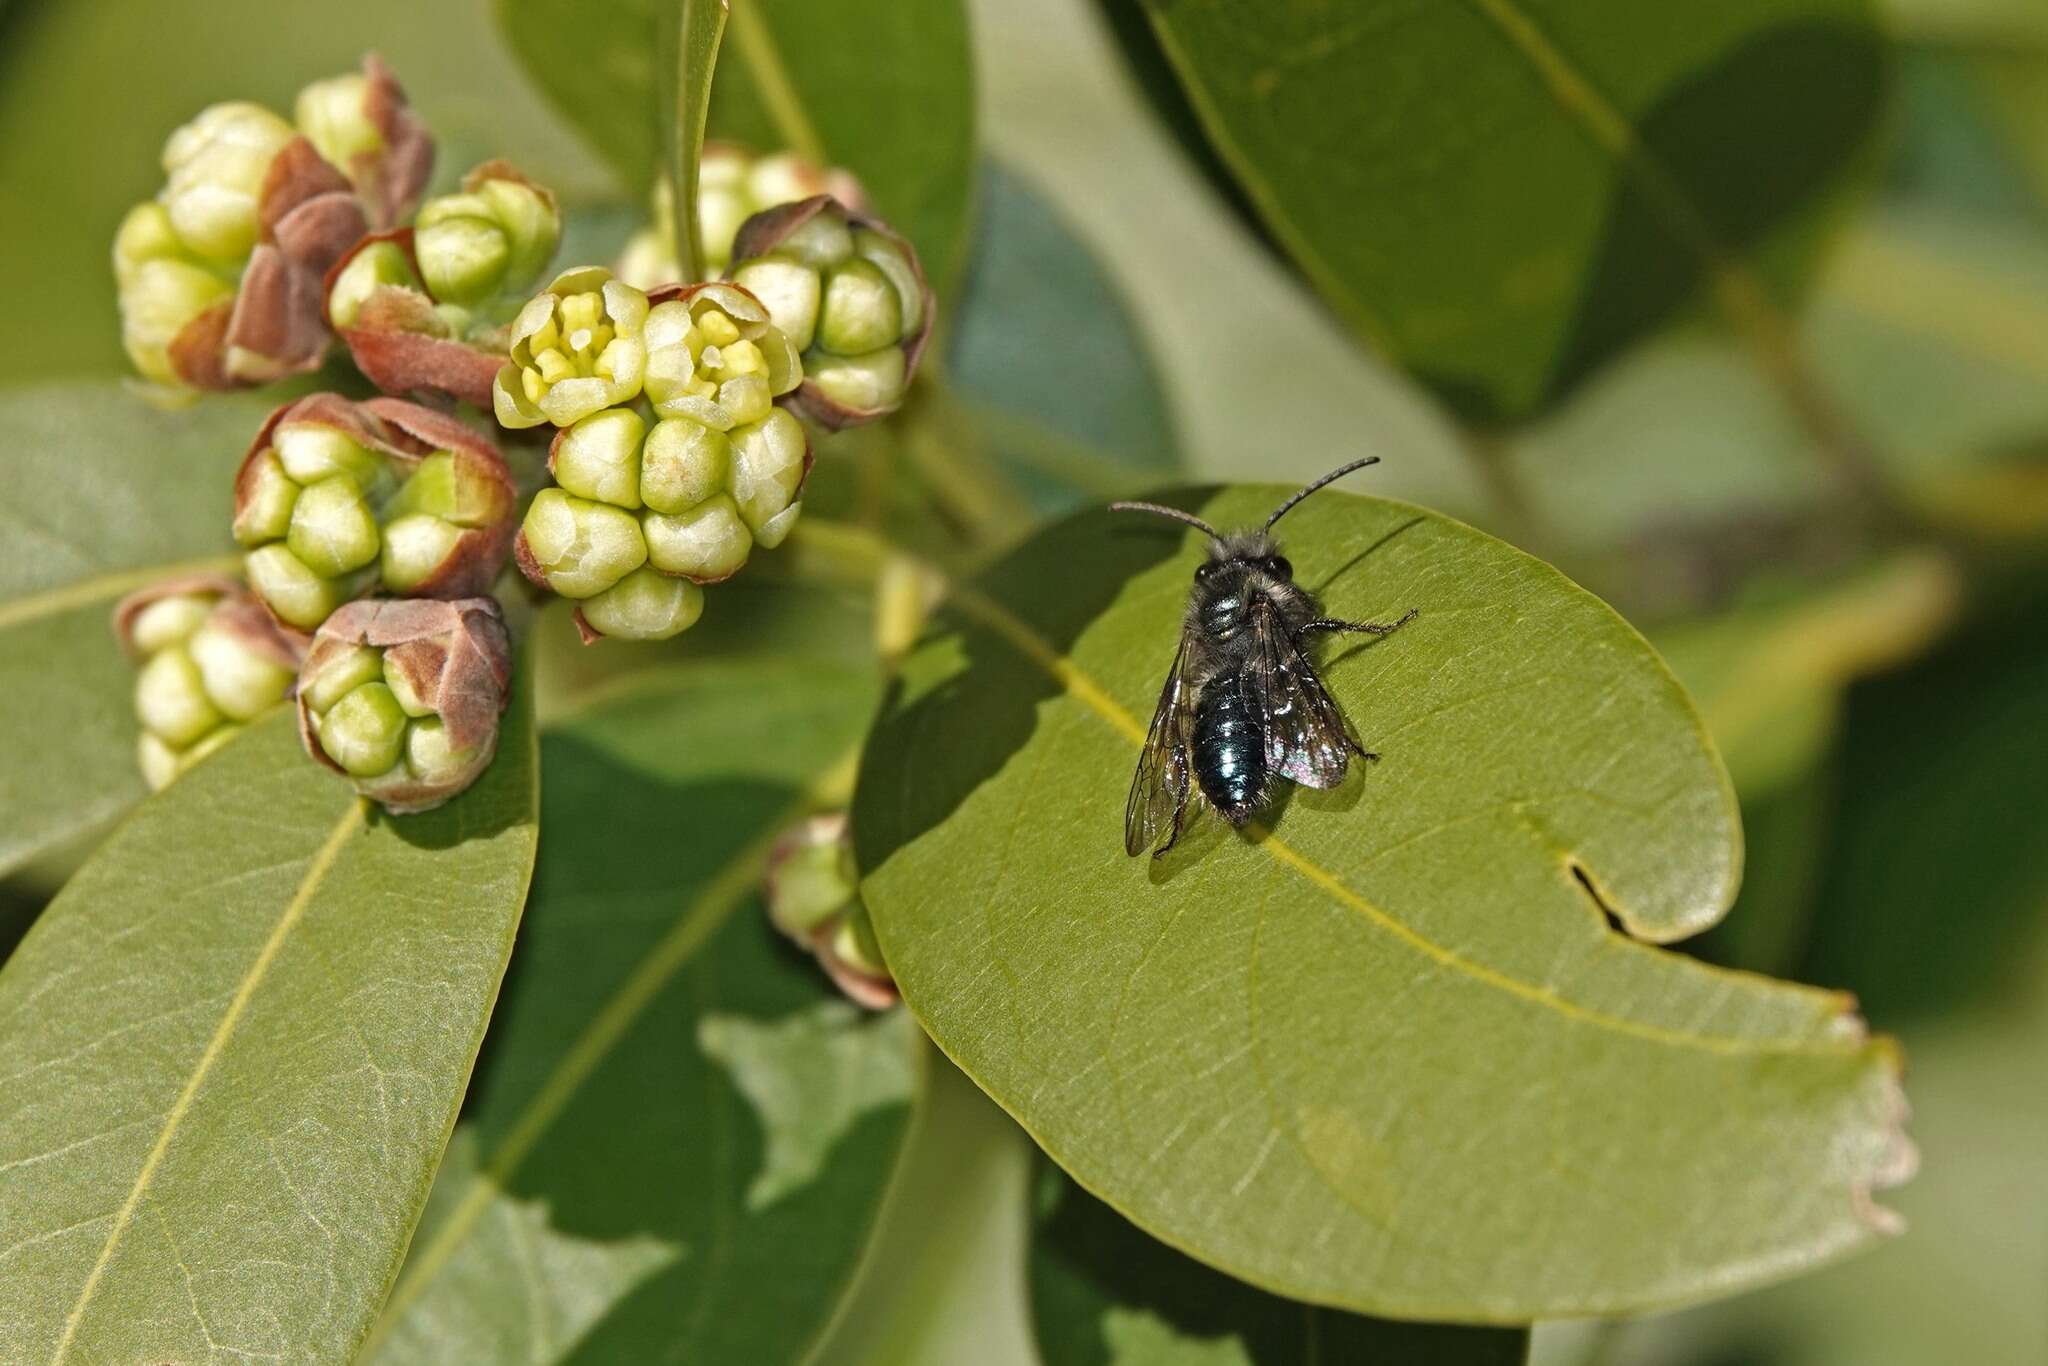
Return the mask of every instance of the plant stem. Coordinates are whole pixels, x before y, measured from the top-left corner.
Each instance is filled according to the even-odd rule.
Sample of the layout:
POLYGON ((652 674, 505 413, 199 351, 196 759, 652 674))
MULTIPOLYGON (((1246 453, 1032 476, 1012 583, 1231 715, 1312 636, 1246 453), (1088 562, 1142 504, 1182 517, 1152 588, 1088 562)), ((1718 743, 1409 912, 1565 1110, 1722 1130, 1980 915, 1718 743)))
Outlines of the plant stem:
POLYGON ((828 153, 784 65, 772 32, 758 11, 758 0, 734 0, 730 21, 737 50, 753 78, 759 96, 786 147, 821 169, 829 163, 828 153))

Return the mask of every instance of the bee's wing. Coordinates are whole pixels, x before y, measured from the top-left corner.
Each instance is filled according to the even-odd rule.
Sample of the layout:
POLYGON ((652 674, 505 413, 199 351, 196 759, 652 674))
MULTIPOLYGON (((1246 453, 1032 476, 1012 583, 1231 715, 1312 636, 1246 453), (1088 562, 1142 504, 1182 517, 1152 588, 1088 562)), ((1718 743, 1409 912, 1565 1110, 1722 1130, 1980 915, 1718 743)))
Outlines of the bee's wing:
POLYGON ((1249 665, 1251 694, 1262 708, 1268 767, 1299 785, 1315 788, 1332 788, 1343 782, 1353 744, 1340 709, 1321 682, 1311 659, 1298 646, 1277 609, 1269 603, 1255 602, 1251 623, 1255 639, 1249 665))
POLYGON ((1187 801, 1191 783, 1189 738, 1191 734, 1196 690, 1189 677, 1191 653, 1188 637, 1184 632, 1152 718, 1127 799, 1125 829, 1126 853, 1135 856, 1152 846, 1187 801))

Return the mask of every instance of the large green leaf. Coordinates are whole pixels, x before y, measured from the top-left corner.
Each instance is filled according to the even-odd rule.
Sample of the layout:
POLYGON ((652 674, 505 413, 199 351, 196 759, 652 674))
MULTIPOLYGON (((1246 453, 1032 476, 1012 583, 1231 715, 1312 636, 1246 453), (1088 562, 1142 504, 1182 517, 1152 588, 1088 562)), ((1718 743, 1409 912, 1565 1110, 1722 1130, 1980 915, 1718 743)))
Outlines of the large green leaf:
POLYGON ((844 796, 851 751, 875 697, 872 670, 782 661, 670 669, 626 684, 549 732, 545 740, 547 837, 517 957, 461 1131, 467 1161, 445 1167, 407 1265, 373 1340, 375 1362, 797 1361, 822 1330, 852 1273, 903 1140, 917 1070, 916 1029, 904 1011, 865 1017, 770 928, 756 896, 769 843, 807 808, 844 796))
POLYGON ((390 1288, 456 1116, 513 941, 534 857, 536 777, 529 710, 522 695, 507 714, 496 761, 473 790, 433 813, 389 819, 304 755, 290 716, 275 714, 140 808, 66 886, 0 973, 9 1065, 0 1087, 0 1360, 194 1362, 240 1357, 345 1362, 390 1288))
MULTIPOLYGON (((843 4, 836 0, 741 0, 732 16, 712 95, 709 134, 773 151, 789 147, 856 173, 882 215, 911 238, 940 288, 952 280, 964 242, 975 142, 972 74, 964 11, 959 0, 903 0, 884 6, 843 4)), ((533 76, 629 187, 644 194, 660 169, 667 109, 659 98, 657 18, 666 0, 627 0, 596 7, 573 0, 495 0, 507 36, 533 76)))
MULTIPOLYGON (((1395 1316, 1501 1319, 1619 1310, 1722 1293, 1862 1244, 1889 1222, 1870 1196, 1906 1169, 1894 1048, 1867 1036, 1843 996, 1713 970, 1653 947, 1712 924, 1734 895, 1740 846, 1729 785, 1683 692, 1640 638, 1608 609, 1539 562, 1449 520, 1405 505, 1325 493, 1290 515, 1289 553, 1337 616, 1379 620, 1417 607, 1419 620, 1385 641, 1333 651, 1328 680, 1378 764, 1336 793, 1296 793, 1273 833, 1238 839, 1209 817, 1163 862, 1126 859, 1118 830, 1126 782, 1178 628, 1194 555, 1177 529, 1088 514, 1046 530, 967 591, 915 655, 870 741, 854 816, 869 904, 898 983, 935 1040, 1084 1185, 1152 1234, 1238 1276, 1289 1296, 1395 1316)), ((1223 526, 1255 520, 1281 489, 1171 495, 1223 526)))
POLYGON ((1377 1363, 1427 1362, 1435 1366, 1521 1366, 1529 1344, 1526 1330, 1404 1323, 1379 1320, 1282 1299, 1220 1274, 1151 1239, 1049 1164, 1040 1173, 1032 1263, 1032 1298, 1038 1338, 1047 1360, 1063 1366, 1310 1366, 1323 1361, 1377 1363))
POLYGON ((109 609, 122 594, 179 571, 235 568, 228 518, 233 471, 270 403, 253 397, 222 398, 175 413, 157 412, 111 382, 39 385, 0 392, 0 431, 7 433, 10 476, 0 488, 0 533, 8 547, 0 575, 0 730, 0 872, 114 817, 144 793, 135 760, 134 674, 110 630, 109 609))
POLYGON ((1274 233, 1330 303, 1356 328, 1462 408, 1488 418, 1526 414, 1686 302, 1704 279, 1750 316, 1794 285, 1833 209, 1830 191, 1861 162, 1882 103, 1885 64, 1867 0, 1750 0, 1669 11, 1609 0, 1486 0, 1420 5, 1403 0, 1251 10, 1224 0, 1143 0, 1156 33, 1214 142, 1274 233))

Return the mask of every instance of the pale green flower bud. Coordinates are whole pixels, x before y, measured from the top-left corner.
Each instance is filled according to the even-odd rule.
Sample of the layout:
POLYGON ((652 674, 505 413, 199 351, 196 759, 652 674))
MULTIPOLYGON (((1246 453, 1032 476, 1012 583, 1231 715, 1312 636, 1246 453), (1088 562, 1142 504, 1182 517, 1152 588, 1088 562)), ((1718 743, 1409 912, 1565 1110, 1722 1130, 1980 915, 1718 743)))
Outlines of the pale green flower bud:
POLYGON ((810 817, 784 834, 771 851, 764 895, 771 923, 815 957, 844 995, 869 1009, 889 1009, 899 999, 866 910, 858 895, 859 878, 845 812, 810 817))
POLYGON ((191 636, 185 648, 198 671, 206 696, 221 713, 234 721, 251 721, 288 695, 297 673, 289 660, 268 650, 252 648, 244 632, 234 622, 224 619, 201 625, 191 636))
POLYGON ((273 159, 295 136, 291 125, 260 106, 243 101, 213 105, 170 135, 162 155, 167 181, 161 197, 175 235, 188 249, 213 260, 234 263, 246 258, 258 239, 260 197, 273 159))
POLYGON ((716 582, 732 576, 746 563, 754 541, 731 494, 721 493, 679 514, 644 513, 641 520, 648 562, 663 573, 686 577, 701 583, 716 582))
POLYGON ((383 132, 368 114, 369 81, 362 73, 348 73, 310 83, 302 88, 294 103, 294 117, 299 129, 325 160, 346 171, 358 156, 374 156, 386 146, 383 132))
POLYGON ((814 353, 807 378, 833 402, 849 409, 862 411, 892 409, 899 405, 908 387, 906 358, 901 348, 892 346, 860 356, 848 357, 814 353))
POLYGON ((741 229, 729 275, 761 298, 777 327, 799 343, 804 382, 791 404, 803 415, 833 429, 873 420, 900 407, 928 337, 933 311, 929 289, 910 245, 872 221, 851 214, 827 195, 759 213, 741 229))
POLYGON ((399 813, 430 809, 468 787, 491 761, 509 683, 510 647, 499 607, 490 597, 460 600, 366 600, 349 603, 321 626, 298 678, 301 737, 313 757, 351 778, 358 791, 399 813))
POLYGON ((703 612, 704 591, 690 580, 665 575, 644 565, 612 587, 578 603, 577 618, 587 637, 597 635, 636 640, 661 640, 673 637, 695 624, 703 612))
POLYGON ((874 932, 870 916, 864 904, 857 900, 840 921, 831 941, 833 953, 849 967, 867 976, 888 979, 889 973, 874 932))
POLYGON ((587 599, 613 586, 648 560, 648 549, 639 524, 631 513, 552 488, 542 490, 531 502, 515 545, 515 558, 528 579, 567 598, 587 599))
POLYGON ((239 723, 255 718, 290 695, 304 643, 278 629, 265 610, 232 580, 210 575, 175 579, 131 595, 115 608, 115 630, 126 651, 141 664, 133 697, 142 732, 136 749, 147 784, 157 789, 240 730, 239 723))
POLYGON ((466 596, 489 584, 502 566, 511 538, 516 492, 496 448, 451 417, 398 400, 380 398, 357 406, 333 395, 315 395, 278 411, 259 434, 236 480, 234 533, 249 552, 244 563, 252 587, 283 623, 311 631, 343 602, 372 589, 437 597, 466 596))
POLYGON ((826 273, 816 341, 821 349, 843 356, 857 356, 895 345, 902 334, 902 309, 890 280, 873 263, 857 259, 834 266, 826 273))
POLYGON ((660 420, 648 433, 640 453, 639 494, 647 507, 661 513, 679 513, 728 488, 732 467, 732 444, 727 435, 687 417, 660 420))
POLYGON ((409 257, 396 241, 380 240, 368 243, 350 257, 336 275, 327 299, 327 316, 335 328, 348 328, 355 325, 364 303, 376 289, 388 287, 418 289, 421 283, 409 257))
MULTIPOLYGON (((736 233, 749 217, 772 206, 833 192, 849 203, 862 199, 858 185, 843 171, 823 172, 796 154, 787 152, 758 157, 736 144, 712 141, 704 145, 700 162, 697 194, 699 235, 707 268, 716 275, 731 262, 736 233)), ((632 235, 615 269, 618 277, 644 290, 685 281, 675 242, 668 238, 665 226, 671 219, 671 196, 666 182, 657 182, 651 199, 653 226, 632 235)))
POLYGON ((226 719, 207 697, 201 672, 187 651, 177 646, 156 653, 141 669, 135 686, 135 707, 142 726, 176 748, 188 746, 226 719))
POLYGON ((819 273, 792 256, 777 252, 742 263, 732 271, 734 281, 754 294, 762 303, 799 352, 807 350, 814 341, 822 297, 822 283, 819 273))
POLYGON ((765 540, 762 530, 792 506, 807 474, 808 443, 799 421, 784 410, 775 409, 762 421, 732 433, 733 458, 730 485, 740 515, 757 540, 765 540))
POLYGON ((637 413, 623 408, 598 412, 561 431, 552 444, 549 467, 557 484, 571 494, 629 510, 640 508, 641 449, 647 426, 637 413))
POLYGON ((371 681, 347 692, 320 720, 317 734, 323 751, 345 771, 355 777, 379 777, 396 765, 404 750, 406 716, 386 684, 371 681))
POLYGON ((498 162, 472 172, 462 193, 428 200, 415 219, 414 251, 427 288, 436 301, 474 307, 505 293, 529 289, 558 246, 562 224, 552 196, 498 162))
POLYGON ((123 347, 140 374, 159 383, 174 384, 182 382, 170 355, 170 348, 187 325, 212 308, 232 300, 233 287, 203 267, 174 259, 155 259, 137 264, 119 293, 123 347))
POLYGON ((198 629, 220 600, 218 592, 175 592, 141 603, 125 624, 126 644, 133 653, 146 658, 174 645, 183 643, 198 629))
POLYGON ((640 393, 648 359, 642 331, 648 315, 648 296, 595 267, 565 272, 523 308, 511 326, 510 360, 499 372, 493 386, 493 407, 500 424, 515 430, 547 423, 563 427, 602 409, 631 401, 640 393))

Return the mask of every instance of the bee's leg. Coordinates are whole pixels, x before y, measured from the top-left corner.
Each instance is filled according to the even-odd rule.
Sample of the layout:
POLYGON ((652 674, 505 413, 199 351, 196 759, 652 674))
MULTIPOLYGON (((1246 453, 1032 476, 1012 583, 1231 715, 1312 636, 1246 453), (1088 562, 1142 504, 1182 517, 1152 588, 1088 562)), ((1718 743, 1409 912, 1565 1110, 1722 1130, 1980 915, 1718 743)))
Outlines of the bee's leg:
POLYGON ((1155 860, 1164 856, 1175 844, 1182 835, 1190 804, 1190 796, 1184 796, 1175 810, 1174 816, 1165 841, 1154 851, 1153 856, 1155 860))
POLYGON ((1393 633, 1419 616, 1418 609, 1411 609, 1397 621, 1389 623, 1348 622, 1334 619, 1318 618, 1305 624, 1295 631, 1297 638, 1313 632, 1352 633, 1367 633, 1377 636, 1383 636, 1393 633))

